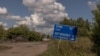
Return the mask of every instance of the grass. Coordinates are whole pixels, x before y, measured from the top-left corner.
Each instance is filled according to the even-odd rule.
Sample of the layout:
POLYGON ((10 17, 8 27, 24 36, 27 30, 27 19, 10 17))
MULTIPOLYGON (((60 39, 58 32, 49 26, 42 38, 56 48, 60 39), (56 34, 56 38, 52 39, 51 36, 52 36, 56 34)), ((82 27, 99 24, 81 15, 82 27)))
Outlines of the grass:
POLYGON ((82 37, 78 38, 76 42, 66 41, 65 40, 60 42, 60 45, 59 42, 59 40, 52 40, 50 44, 49 43, 49 47, 47 51, 40 55, 38 56, 95 56, 95 52, 94 54, 91 50, 91 46, 93 45, 91 41, 90 42, 89 38, 85 37, 82 37), (59 45, 59 46, 58 48, 58 43, 59 45))
POLYGON ((0 46, 0 51, 11 49, 13 47, 7 46, 0 46))

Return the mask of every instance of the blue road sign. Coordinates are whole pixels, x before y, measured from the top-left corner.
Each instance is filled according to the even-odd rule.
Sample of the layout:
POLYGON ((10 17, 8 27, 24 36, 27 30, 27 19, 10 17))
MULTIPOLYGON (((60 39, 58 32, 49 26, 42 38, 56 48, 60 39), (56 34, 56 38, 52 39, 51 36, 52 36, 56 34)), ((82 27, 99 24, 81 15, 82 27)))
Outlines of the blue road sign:
POLYGON ((77 27, 73 26, 65 25, 57 24, 56 23, 54 27, 53 38, 55 38, 64 40, 68 40, 75 41, 76 39, 77 31, 77 27))

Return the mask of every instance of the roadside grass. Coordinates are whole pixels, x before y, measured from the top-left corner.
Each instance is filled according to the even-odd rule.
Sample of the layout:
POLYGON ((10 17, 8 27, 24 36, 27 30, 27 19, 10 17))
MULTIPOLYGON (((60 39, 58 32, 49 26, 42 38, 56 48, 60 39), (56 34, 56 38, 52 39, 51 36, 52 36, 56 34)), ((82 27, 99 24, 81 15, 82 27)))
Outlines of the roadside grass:
POLYGON ((10 46, 0 46, 0 51, 2 51, 7 50, 13 48, 10 46))
POLYGON ((91 47, 93 44, 88 37, 78 37, 78 40, 77 38, 76 42, 69 41, 67 40, 63 40, 59 43, 59 40, 52 40, 48 47, 48 50, 42 54, 38 56, 96 56, 95 53, 94 54, 91 50, 91 47), (59 46, 57 45, 59 44, 59 46))

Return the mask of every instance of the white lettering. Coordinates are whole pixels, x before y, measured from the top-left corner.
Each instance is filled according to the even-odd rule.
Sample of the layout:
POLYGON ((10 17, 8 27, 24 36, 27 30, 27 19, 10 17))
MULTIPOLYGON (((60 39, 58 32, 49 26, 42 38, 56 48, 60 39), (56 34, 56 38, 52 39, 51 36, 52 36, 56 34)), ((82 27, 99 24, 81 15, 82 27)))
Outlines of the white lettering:
POLYGON ((56 32, 53 34, 60 35, 58 34, 60 33, 56 32))
POLYGON ((73 29, 73 27, 68 28, 72 31, 73 29))
POLYGON ((70 37, 70 34, 59 33, 60 35, 61 36, 70 37))
POLYGON ((55 30, 60 31, 62 29, 57 29, 55 30))
POLYGON ((59 28, 63 28, 63 26, 58 25, 57 27, 59 28))

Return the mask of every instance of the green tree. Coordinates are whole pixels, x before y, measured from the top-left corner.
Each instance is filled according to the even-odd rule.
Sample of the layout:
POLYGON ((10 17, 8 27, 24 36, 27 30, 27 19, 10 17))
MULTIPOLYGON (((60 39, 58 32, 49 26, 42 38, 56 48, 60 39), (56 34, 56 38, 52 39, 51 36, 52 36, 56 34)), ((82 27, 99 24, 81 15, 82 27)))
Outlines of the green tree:
POLYGON ((24 25, 20 25, 20 26, 13 28, 15 27, 13 27, 8 30, 8 32, 7 36, 9 40, 15 39, 16 41, 16 38, 21 36, 23 39, 31 41, 41 41, 42 40, 42 36, 41 33, 34 31, 30 31, 28 27, 24 25))
MULTIPOLYGON (((98 9, 99 10, 95 10, 93 13, 95 17, 95 23, 93 31, 92 40, 94 43, 93 47, 95 52, 97 53, 97 56, 100 56, 100 7, 98 7, 98 9)), ((100 6, 100 5, 97 5, 99 6, 100 6)))
POLYGON ((0 25, 0 39, 2 39, 4 33, 4 29, 3 25, 0 25))
POLYGON ((7 39, 7 30, 5 30, 3 25, 0 25, 0 40, 2 40, 3 41, 7 39))
POLYGON ((69 19, 68 19, 65 17, 60 23, 60 24, 67 25, 75 26, 76 24, 75 20, 69 19))
POLYGON ((36 39, 35 32, 31 31, 30 31, 28 35, 28 40, 31 41, 35 41, 36 39))
POLYGON ((60 24, 66 25, 77 26, 78 28, 78 36, 88 36, 90 34, 88 34, 90 30, 90 24, 88 20, 85 21, 85 19, 84 21, 82 17, 78 17, 80 18, 77 18, 77 20, 75 20, 64 18, 65 19, 61 21, 60 24))
POLYGON ((43 35, 42 35, 38 32, 34 31, 30 31, 28 35, 28 40, 31 41, 42 41, 43 35))
POLYGON ((88 20, 87 18, 85 22, 85 27, 86 27, 89 32, 90 30, 90 26, 91 26, 89 21, 88 20))
POLYGON ((8 30, 8 35, 7 33, 8 37, 7 35, 8 39, 14 39, 18 36, 23 36, 23 38, 28 38, 28 35, 29 31, 28 27, 24 25, 20 25, 20 26, 13 28, 13 27, 8 30))
POLYGON ((81 28, 84 27, 85 23, 83 22, 85 22, 82 17, 78 17, 80 18, 77 18, 76 23, 77 21, 76 25, 77 23, 77 27, 81 28))
POLYGON ((76 25, 78 28, 78 36, 89 36, 90 26, 90 24, 88 20, 83 20, 83 18, 81 17, 76 20, 76 25))

